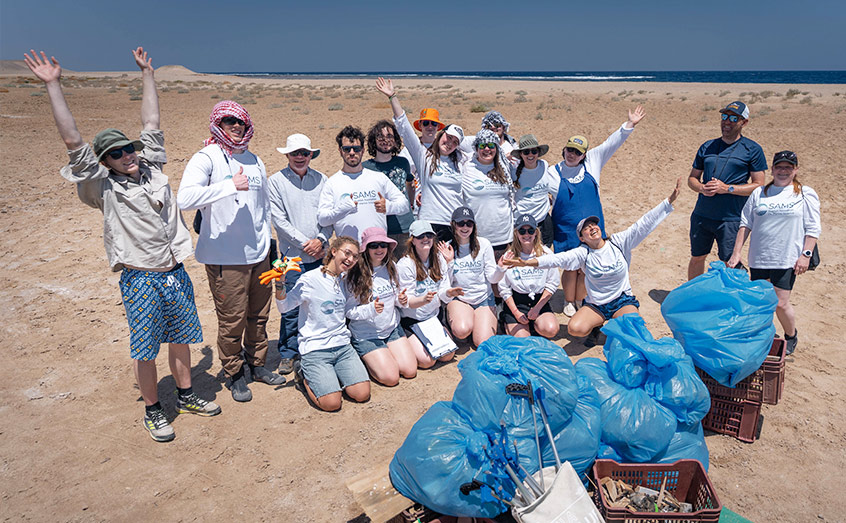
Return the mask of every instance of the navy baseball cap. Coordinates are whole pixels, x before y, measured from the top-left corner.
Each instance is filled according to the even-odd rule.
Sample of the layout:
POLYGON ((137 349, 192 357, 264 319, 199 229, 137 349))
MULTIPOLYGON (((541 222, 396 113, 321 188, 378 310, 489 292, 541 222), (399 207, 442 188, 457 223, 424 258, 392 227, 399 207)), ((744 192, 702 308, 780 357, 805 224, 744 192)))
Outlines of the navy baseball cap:
POLYGON ((515 229, 519 229, 521 227, 527 225, 537 229, 537 222, 532 215, 526 214, 521 214, 515 222, 515 229))
POLYGON ((453 222, 458 222, 466 220, 470 220, 476 223, 475 217, 473 212, 470 208, 465 206, 461 206, 456 209, 452 214, 452 218, 451 218, 453 222))
POLYGON ((735 114, 745 119, 749 119, 749 109, 745 103, 738 101, 736 101, 729 104, 719 112, 722 113, 726 113, 730 112, 735 114))

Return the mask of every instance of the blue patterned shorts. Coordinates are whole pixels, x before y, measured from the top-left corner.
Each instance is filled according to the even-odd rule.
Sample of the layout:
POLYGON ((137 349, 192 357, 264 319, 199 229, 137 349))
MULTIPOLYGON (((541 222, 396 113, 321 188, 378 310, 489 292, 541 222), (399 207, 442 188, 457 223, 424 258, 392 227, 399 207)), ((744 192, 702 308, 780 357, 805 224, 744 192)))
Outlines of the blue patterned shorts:
POLYGON ((158 354, 161 343, 199 343, 203 341, 202 331, 195 304, 192 283, 181 262, 169 272, 144 271, 125 268, 122 272, 119 283, 130 331, 130 349, 132 359, 147 361, 154 360, 158 354))

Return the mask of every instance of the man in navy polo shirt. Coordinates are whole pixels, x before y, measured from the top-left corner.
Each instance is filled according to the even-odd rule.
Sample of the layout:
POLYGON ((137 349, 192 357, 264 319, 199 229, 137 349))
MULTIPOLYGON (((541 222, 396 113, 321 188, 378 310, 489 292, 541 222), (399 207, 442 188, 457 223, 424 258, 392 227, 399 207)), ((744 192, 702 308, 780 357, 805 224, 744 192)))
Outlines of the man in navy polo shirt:
POLYGON ((716 239, 719 259, 725 262, 731 257, 734 242, 739 227, 741 211, 748 197, 755 188, 763 184, 767 165, 762 149, 757 143, 741 135, 742 128, 748 123, 749 109, 744 103, 738 101, 728 104, 721 112, 721 137, 706 142, 698 149, 688 180, 689 187, 699 194, 690 222, 691 257, 688 269, 689 280, 704 273, 705 261, 716 239))

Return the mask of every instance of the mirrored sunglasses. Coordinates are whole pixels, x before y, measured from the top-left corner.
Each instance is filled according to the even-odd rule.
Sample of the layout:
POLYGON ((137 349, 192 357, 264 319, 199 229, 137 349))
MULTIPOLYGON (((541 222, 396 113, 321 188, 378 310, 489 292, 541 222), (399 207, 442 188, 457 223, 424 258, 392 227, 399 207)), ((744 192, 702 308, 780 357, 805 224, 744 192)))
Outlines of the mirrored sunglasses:
POLYGON ((482 143, 478 144, 477 149, 481 150, 484 149, 494 149, 496 148, 496 144, 492 143, 482 143))
POLYGON ((732 123, 736 123, 741 118, 737 115, 731 114, 722 113, 724 114, 721 114, 721 120, 723 121, 728 120, 732 123))

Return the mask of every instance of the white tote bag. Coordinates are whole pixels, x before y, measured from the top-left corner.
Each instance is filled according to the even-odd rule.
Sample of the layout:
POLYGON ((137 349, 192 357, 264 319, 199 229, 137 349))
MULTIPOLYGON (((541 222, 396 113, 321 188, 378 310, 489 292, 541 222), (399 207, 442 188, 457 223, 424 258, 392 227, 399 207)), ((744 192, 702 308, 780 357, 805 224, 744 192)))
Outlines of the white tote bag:
POLYGON ((512 516, 520 523, 605 523, 603 519, 585 488, 570 463, 565 461, 557 474, 552 466, 543 469, 544 483, 550 487, 531 505, 522 508, 512 507, 512 516))

